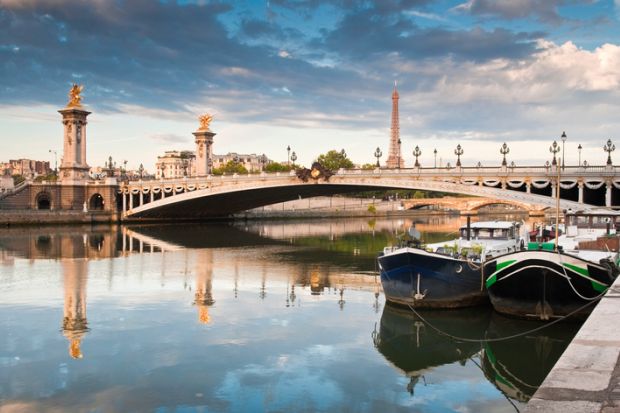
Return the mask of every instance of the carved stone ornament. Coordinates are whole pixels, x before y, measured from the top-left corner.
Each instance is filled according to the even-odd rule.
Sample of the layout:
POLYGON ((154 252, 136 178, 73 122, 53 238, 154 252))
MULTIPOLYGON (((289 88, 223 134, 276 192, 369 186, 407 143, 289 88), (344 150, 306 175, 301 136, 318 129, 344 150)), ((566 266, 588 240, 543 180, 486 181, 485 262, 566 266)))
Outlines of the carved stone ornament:
POLYGON ((322 178, 326 181, 335 174, 330 170, 321 165, 319 162, 313 162, 311 169, 305 168, 301 168, 296 171, 297 177, 304 182, 308 182, 310 178, 316 181, 322 178))
POLYGON ((203 143, 200 143, 198 148, 199 150, 198 157, 201 158, 203 157, 204 145, 203 143))

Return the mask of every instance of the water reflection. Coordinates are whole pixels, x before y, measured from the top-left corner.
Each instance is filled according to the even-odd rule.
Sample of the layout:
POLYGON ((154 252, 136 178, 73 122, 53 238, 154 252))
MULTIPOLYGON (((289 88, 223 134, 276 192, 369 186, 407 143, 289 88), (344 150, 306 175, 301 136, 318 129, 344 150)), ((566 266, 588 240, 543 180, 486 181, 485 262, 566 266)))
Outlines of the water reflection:
MULTIPOLYGON (((0 406, 25 411, 209 411, 298 411, 302 405, 309 411, 411 411, 411 401, 462 398, 459 406, 446 406, 447 411, 506 411, 502 392, 511 395, 507 381, 525 395, 532 394, 520 384, 537 385, 537 379, 527 376, 508 353, 522 353, 531 359, 557 356, 556 335, 548 341, 523 339, 538 342, 530 352, 524 345, 463 343, 445 338, 408 313, 385 305, 374 263, 375 254, 410 224, 404 220, 355 220, 253 223, 239 225, 157 225, 122 227, 57 227, 5 229, 0 234, 0 372, 0 406), (368 334, 376 324, 374 340, 368 334)), ((489 321, 489 309, 456 312, 425 312, 432 323, 450 334, 468 336, 503 334, 508 323, 489 321)), ((433 225, 459 226, 454 222, 429 217, 428 237, 441 236, 431 230, 433 225)), ((416 411, 439 411, 429 403, 416 411)))
POLYGON ((580 327, 579 323, 559 323, 537 331, 532 331, 542 326, 541 322, 508 318, 496 313, 489 307, 472 308, 455 311, 418 311, 423 320, 408 309, 386 305, 381 318, 379 331, 373 330, 373 341, 379 352, 408 378, 407 391, 414 396, 416 386, 426 385, 426 375, 432 372, 435 367, 456 363, 464 367, 469 360, 481 369, 487 379, 513 403, 526 403, 530 399, 571 341, 580 327), (457 338, 480 339, 471 341, 462 341, 457 338))
MULTIPOLYGON (((483 366, 486 377, 501 391, 510 398, 522 402, 527 402, 533 395, 569 344, 578 331, 580 324, 568 322, 553 325, 540 331, 530 333, 510 340, 495 342, 491 341, 484 343, 483 358, 483 366)), ((512 319, 493 312, 486 335, 488 339, 493 339, 510 336, 535 329, 541 326, 541 322, 526 320, 512 319)))
POLYGON ((211 320, 209 313, 209 307, 215 304, 212 293, 212 283, 213 253, 211 250, 200 250, 197 257, 196 274, 195 298, 194 302, 198 309, 198 319, 201 324, 208 324, 211 320))
POLYGON ((83 357, 80 346, 82 339, 88 330, 86 314, 86 288, 88 280, 87 269, 87 261, 83 259, 67 259, 62 262, 64 289, 64 311, 62 325, 63 334, 69 341, 69 354, 72 358, 77 359, 83 357))
POLYGON ((428 324, 408 309, 387 305, 383 309, 378 333, 374 330, 373 335, 374 344, 381 354, 408 377, 407 391, 413 396, 415 386, 425 381, 424 375, 436 367, 457 362, 463 367, 469 359, 480 351, 482 344, 475 342, 460 342, 447 336, 447 334, 459 337, 483 338, 489 321, 490 312, 480 308, 472 308, 455 311, 437 310, 419 312, 428 324), (438 332, 435 328, 444 333, 438 332))

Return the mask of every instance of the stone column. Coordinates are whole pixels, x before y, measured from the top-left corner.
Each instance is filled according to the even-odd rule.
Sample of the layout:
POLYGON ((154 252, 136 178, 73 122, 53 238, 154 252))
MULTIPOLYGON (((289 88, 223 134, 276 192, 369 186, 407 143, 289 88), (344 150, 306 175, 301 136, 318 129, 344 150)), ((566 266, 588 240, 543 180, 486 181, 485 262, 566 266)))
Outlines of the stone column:
POLYGON ((606 207, 611 207, 612 201, 612 186, 611 182, 607 181, 605 185, 606 189, 605 198, 605 203, 606 207))
POLYGON ((557 187, 555 182, 552 182, 551 185, 551 196, 554 200, 556 197, 556 193, 557 187))
POLYGON ((526 182, 526 193, 529 194, 531 193, 531 184, 530 182, 526 182))
POLYGON ((213 138, 216 134, 209 129, 209 124, 211 119, 210 115, 204 115, 200 117, 200 128, 194 133, 196 146, 196 164, 195 168, 196 172, 196 176, 206 176, 211 174, 212 158, 212 150, 213 138))
POLYGON ((578 203, 583 203, 584 191, 584 183, 581 181, 579 181, 578 184, 578 203))
POLYGON ((86 133, 87 117, 91 112, 85 111, 81 104, 81 98, 79 95, 81 88, 74 85, 70 94, 71 100, 65 108, 58 111, 63 117, 62 122, 64 126, 63 147, 63 153, 62 162, 60 166, 60 179, 63 184, 79 183, 88 179, 89 167, 86 160, 86 133))

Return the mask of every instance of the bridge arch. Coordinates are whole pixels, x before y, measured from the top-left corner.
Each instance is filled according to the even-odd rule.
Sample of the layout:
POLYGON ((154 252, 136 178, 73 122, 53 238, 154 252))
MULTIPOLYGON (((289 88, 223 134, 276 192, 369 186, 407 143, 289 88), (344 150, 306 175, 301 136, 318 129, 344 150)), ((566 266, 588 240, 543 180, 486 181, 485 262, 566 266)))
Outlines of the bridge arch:
POLYGON ((89 210, 99 211, 104 210, 105 206, 105 201, 102 195, 98 193, 94 193, 90 198, 89 203, 89 210))
MULTIPOLYGON (((124 217, 148 218, 179 217, 184 213, 189 217, 220 217, 265 205, 303 198, 366 191, 395 189, 436 191, 449 193, 488 197, 523 204, 533 204, 542 209, 555 206, 555 198, 539 195, 526 191, 515 191, 507 190, 506 180, 503 185, 489 186, 483 185, 475 179, 466 180, 458 177, 451 177, 439 180, 435 177, 412 176, 410 172, 394 171, 370 171, 352 170, 338 173, 330 177, 328 181, 321 180, 304 182, 294 175, 267 174, 226 177, 208 177, 201 180, 140 182, 132 185, 126 185, 121 188, 124 217), (157 199, 149 194, 163 191, 165 195, 157 199), (143 202, 135 202, 137 194, 143 202)), ((589 205, 561 199, 561 208, 583 209, 589 205)), ((550 181, 538 183, 539 186, 550 186, 550 181)))
POLYGON ((50 193, 49 192, 45 190, 38 193, 35 198, 35 203, 36 209, 41 210, 51 210, 53 206, 52 203, 52 198, 50 193))

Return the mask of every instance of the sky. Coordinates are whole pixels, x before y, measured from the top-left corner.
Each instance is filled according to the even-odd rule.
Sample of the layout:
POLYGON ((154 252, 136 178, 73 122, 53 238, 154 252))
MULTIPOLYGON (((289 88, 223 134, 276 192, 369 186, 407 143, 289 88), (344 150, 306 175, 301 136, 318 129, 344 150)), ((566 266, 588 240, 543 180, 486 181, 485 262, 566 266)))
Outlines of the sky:
POLYGON ((286 161, 288 145, 305 166, 327 151, 344 149, 355 164, 375 163, 374 151, 379 146, 386 161, 389 146, 392 87, 398 82, 402 152, 407 166, 414 165, 413 148, 420 146, 422 166, 434 166, 433 150, 437 148, 437 164, 456 163, 455 145, 463 146, 462 165, 500 165, 502 142, 509 145, 508 161, 520 165, 541 165, 552 158, 548 147, 566 131, 565 164, 604 164, 607 155, 602 148, 607 140, 617 141, 620 130, 620 0, 272 0, 268 1, 64 0, 0 0, 0 160, 27 158, 54 161, 53 151, 62 156, 62 123, 57 111, 65 106, 71 83, 84 84, 83 103, 89 111, 87 158, 91 166, 102 166, 109 156, 135 169, 141 162, 150 170, 165 150, 195 150, 193 133, 198 127, 198 115, 213 113, 214 153, 264 153, 274 161, 286 161))

